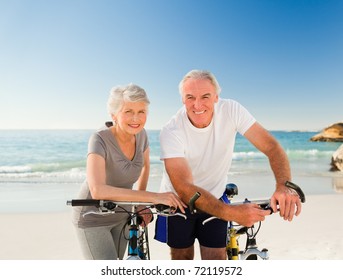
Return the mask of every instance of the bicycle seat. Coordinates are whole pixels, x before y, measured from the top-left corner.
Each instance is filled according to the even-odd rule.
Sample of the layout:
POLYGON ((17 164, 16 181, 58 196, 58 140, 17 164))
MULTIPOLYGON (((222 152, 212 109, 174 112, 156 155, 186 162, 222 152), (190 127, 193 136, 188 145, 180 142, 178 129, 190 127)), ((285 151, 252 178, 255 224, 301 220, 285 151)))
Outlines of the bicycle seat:
POLYGON ((231 196, 238 195, 238 189, 237 185, 233 184, 234 183, 230 183, 226 185, 225 194, 230 197, 231 196))

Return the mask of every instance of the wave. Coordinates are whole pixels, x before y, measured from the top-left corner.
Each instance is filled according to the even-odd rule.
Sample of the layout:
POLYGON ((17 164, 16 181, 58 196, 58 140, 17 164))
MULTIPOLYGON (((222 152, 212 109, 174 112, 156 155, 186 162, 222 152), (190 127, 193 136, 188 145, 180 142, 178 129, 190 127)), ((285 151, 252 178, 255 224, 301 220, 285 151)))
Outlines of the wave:
MULTIPOLYGON (((310 150, 286 150, 286 152, 287 156, 291 159, 295 159, 324 158, 331 158, 331 157, 334 152, 335 151, 321 151, 317 149, 312 149, 310 150)), ((234 160, 249 160, 260 159, 264 159, 266 158, 264 154, 258 151, 248 151, 244 152, 234 152, 233 157, 234 160)))
POLYGON ((46 182, 58 182, 62 181, 69 182, 80 182, 84 180, 86 173, 85 163, 81 161, 77 161, 75 162, 51 163, 30 164, 26 165, 6 166, 0 166, 0 182, 5 182, 22 181, 29 180, 30 182, 34 181, 39 182, 43 181, 46 182))
POLYGON ((30 166, 0 166, 0 174, 5 174, 22 173, 27 173, 32 172, 32 170, 30 166))
MULTIPOLYGON (((314 158, 331 158, 332 154, 336 151, 322 151, 317 149, 301 150, 291 150, 289 149, 285 151, 289 158, 298 159, 305 158, 303 159, 308 159, 309 157, 314 158)), ((244 160, 265 159, 266 157, 263 153, 256 150, 257 151, 238 151, 233 153, 233 160, 244 160)), ((159 164, 162 162, 159 157, 160 156, 150 156, 150 163, 153 164, 159 164)))
POLYGON ((247 152, 234 152, 233 157, 234 160, 253 159, 260 159, 265 158, 265 156, 264 154, 260 152, 249 151, 247 152))
POLYGON ((323 151, 316 149, 311 149, 309 150, 286 150, 287 155, 291 158, 295 159, 299 159, 304 158, 304 159, 309 158, 331 158, 331 157, 334 152, 335 151, 323 151))
MULTIPOLYGON (((0 166, 0 182, 19 180, 33 180, 58 181, 62 180, 67 181, 75 181, 79 182, 84 180, 86 176, 86 162, 81 160, 81 161, 60 162, 50 163, 39 163, 22 165, 6 166, 8 165, 0 166)), ((334 151, 321 151, 317 149, 312 149, 308 150, 285 150, 290 160, 294 160, 302 162, 305 161, 311 161, 315 160, 326 161, 330 160, 334 151)), ((233 153, 233 160, 237 162, 249 162, 253 164, 255 162, 253 161, 260 162, 267 160, 266 156, 262 153, 258 151, 241 151, 233 153)), ((151 171, 150 176, 155 177, 161 176, 163 168, 163 161, 160 161, 159 156, 155 155, 151 155, 151 171)), ((257 167, 254 164, 254 169, 257 167)))
POLYGON ((70 170, 74 168, 85 168, 87 162, 83 161, 71 161, 69 162, 65 162, 43 163, 35 163, 23 165, 5 166, 0 166, 0 174, 29 173, 41 172, 45 173, 54 172, 65 171, 70 170))

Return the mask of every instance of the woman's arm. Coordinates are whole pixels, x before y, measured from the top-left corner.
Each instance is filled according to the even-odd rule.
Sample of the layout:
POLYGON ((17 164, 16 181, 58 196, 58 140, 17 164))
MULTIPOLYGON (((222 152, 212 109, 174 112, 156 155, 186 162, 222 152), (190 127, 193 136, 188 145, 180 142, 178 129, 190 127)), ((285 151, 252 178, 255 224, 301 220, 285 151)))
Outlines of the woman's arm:
POLYGON ((137 187, 137 191, 138 190, 146 191, 148 182, 150 170, 150 152, 149 148, 147 148, 144 153, 144 165, 142 169, 141 174, 139 178, 136 183, 137 187))
MULTIPOLYGON (((143 202, 158 203, 171 206, 179 209, 183 212, 185 206, 178 197, 174 194, 170 192, 166 193, 159 193, 137 190, 126 189, 114 186, 110 186, 106 184, 105 160, 102 156, 95 154, 89 154, 87 160, 87 178, 89 186, 90 191, 93 199, 121 201, 143 202)), ((146 171, 141 176, 142 186, 147 183, 147 176, 146 171)))

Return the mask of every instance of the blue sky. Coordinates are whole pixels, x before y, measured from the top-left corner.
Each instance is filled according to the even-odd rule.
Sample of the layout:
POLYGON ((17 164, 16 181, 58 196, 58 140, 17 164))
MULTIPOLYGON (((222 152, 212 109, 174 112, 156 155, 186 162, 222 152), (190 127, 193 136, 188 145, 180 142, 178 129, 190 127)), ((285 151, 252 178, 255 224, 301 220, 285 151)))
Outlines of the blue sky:
POLYGON ((343 95, 343 1, 285 0, 108 0, 0 0, 0 129, 37 129, 44 128, 91 129, 98 128, 109 118, 106 109, 106 102, 111 87, 132 82, 144 87, 150 97, 151 103, 147 128, 158 129, 181 107, 178 84, 183 75, 191 69, 207 69, 215 74, 222 88, 222 97, 235 99, 245 106, 268 130, 319 130, 334 122, 342 121, 343 95))

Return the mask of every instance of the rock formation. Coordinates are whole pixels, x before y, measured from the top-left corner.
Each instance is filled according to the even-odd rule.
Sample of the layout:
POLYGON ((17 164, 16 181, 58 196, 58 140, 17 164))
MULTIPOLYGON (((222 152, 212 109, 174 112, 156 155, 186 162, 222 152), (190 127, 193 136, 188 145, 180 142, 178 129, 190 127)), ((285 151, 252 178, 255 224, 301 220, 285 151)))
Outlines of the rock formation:
POLYGON ((334 153, 331 160, 331 171, 343 171, 343 143, 334 153))
POLYGON ((321 132, 310 139, 311 141, 315 141, 334 142, 343 142, 343 122, 338 122, 340 123, 336 123, 326 128, 321 132))

